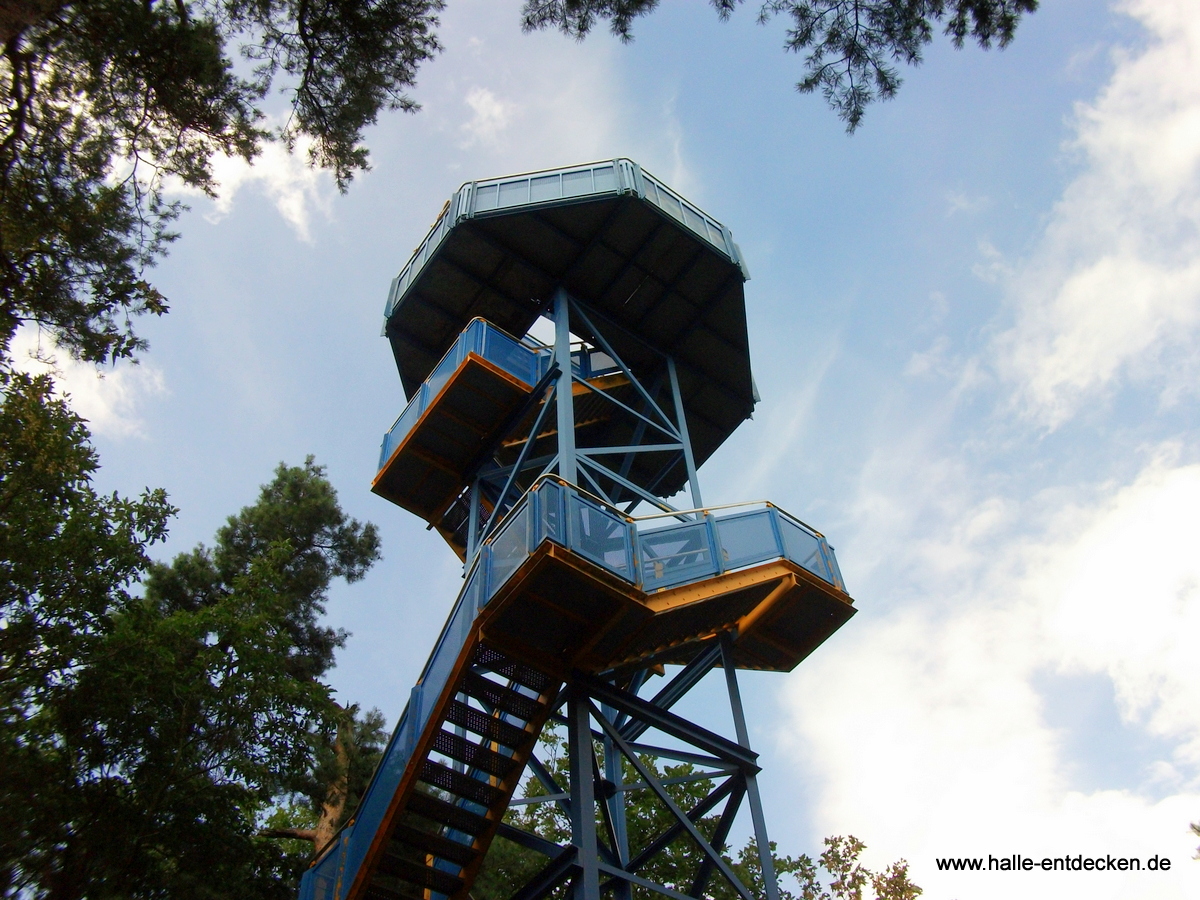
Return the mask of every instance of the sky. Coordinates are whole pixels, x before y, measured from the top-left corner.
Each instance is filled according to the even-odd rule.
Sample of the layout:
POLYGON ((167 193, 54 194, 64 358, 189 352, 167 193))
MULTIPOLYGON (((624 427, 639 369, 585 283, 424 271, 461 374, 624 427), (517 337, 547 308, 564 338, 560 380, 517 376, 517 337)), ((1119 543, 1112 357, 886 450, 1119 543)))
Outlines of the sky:
POLYGON ((394 723, 457 591, 462 571, 451 551, 415 517, 368 493, 381 437, 405 403, 390 351, 379 333, 388 285, 462 181, 619 156, 632 158, 732 229, 752 272, 745 291, 759 408, 700 472, 709 503, 769 499, 819 528, 832 542, 859 614, 792 673, 742 678, 772 836, 785 853, 819 852, 824 835, 853 833, 867 843, 866 862, 877 868, 903 856, 927 898, 1179 898, 1200 896, 1200 864, 1187 823, 1200 820, 1200 54, 1200 7, 1185 0, 1059 0, 1027 19, 1002 53, 935 41, 893 101, 872 107, 853 137, 820 98, 796 93, 801 61, 782 51, 785 22, 758 23, 748 6, 722 24, 707 3, 666 0, 625 45, 601 30, 581 44, 555 33, 521 34, 518 0, 450 0, 439 29, 445 52, 420 70, 416 115, 388 114, 367 134, 373 167, 340 196, 329 177, 274 149, 252 166, 219 160, 220 200, 190 197, 180 240, 152 276, 173 307, 163 320, 139 323, 152 346, 139 363, 95 373, 59 356, 60 378, 91 425, 103 464, 99 487, 128 493, 163 486, 180 510, 162 557, 210 540, 226 516, 252 501, 276 464, 317 456, 350 514, 381 526, 384 559, 363 582, 334 589, 327 621, 354 633, 330 677, 341 699, 381 709, 394 723), (939 856, 1165 856, 1169 872, 938 872, 939 856))

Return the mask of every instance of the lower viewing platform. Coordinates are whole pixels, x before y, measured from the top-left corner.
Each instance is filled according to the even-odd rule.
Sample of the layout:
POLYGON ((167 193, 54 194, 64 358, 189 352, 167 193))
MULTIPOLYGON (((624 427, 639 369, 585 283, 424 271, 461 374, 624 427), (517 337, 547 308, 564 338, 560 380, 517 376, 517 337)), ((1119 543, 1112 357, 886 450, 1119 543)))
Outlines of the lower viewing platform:
POLYGON ((458 603, 479 610, 476 623, 484 640, 542 670, 564 675, 573 669, 596 672, 618 667, 686 663, 721 631, 735 631, 738 668, 790 671, 855 613, 830 547, 822 536, 770 504, 748 504, 723 510, 632 518, 566 484, 547 478, 528 493, 483 546, 458 603))

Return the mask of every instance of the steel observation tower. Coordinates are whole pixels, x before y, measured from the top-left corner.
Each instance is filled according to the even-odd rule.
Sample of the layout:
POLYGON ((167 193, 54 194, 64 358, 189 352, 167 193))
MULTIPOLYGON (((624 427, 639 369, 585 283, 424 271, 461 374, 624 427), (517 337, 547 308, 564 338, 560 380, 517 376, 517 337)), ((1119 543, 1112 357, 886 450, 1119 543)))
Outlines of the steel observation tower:
POLYGON ((302 881, 301 900, 466 900, 493 837, 501 836, 544 856, 544 868, 513 899, 630 900, 651 892, 679 900, 705 897, 716 880, 725 880, 743 900, 779 900, 736 670, 790 671, 855 613, 830 547, 822 535, 768 502, 705 506, 696 471, 755 409, 743 288, 749 274, 729 230, 626 158, 465 184, 456 192, 390 288, 384 326, 409 401, 382 444, 373 491, 426 521, 464 562, 464 583, 356 815, 317 859, 302 881), (501 820, 526 777, 536 779, 572 826, 569 844, 518 829, 501 820), (723 668, 734 734, 722 735, 671 710, 714 667, 723 668), (720 855, 739 809, 748 808, 760 852, 765 898, 742 884, 720 855), (681 837, 691 842, 695 864, 687 894, 656 884, 643 874, 650 861, 681 837), (634 846, 626 826, 625 799, 632 791, 649 791, 669 814, 670 826, 634 846), (680 808, 651 759, 690 763, 712 789, 690 808, 680 808), (569 777, 556 776, 535 754, 538 736, 547 725, 566 731, 569 777))

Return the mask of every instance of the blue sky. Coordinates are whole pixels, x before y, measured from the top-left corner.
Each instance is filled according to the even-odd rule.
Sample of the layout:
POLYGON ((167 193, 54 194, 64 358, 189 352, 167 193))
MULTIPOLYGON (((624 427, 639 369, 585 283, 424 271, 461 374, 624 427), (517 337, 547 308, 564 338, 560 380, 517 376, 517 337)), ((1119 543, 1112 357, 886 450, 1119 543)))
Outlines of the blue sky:
POLYGON ((355 633, 331 677, 342 696, 397 716, 457 590, 461 570, 448 548, 418 520, 367 492, 382 435, 404 403, 380 325, 387 286, 461 181, 616 156, 629 156, 732 228, 754 276, 746 287, 753 365, 762 400, 755 414, 701 470, 708 502, 769 498, 829 534, 861 614, 792 674, 745 678, 754 741, 764 755, 768 823, 785 852, 817 851, 823 835, 852 832, 867 841, 871 864, 906 857, 928 897, 1200 897, 1200 869, 1187 823, 1200 819, 1200 396, 1200 14, 1186 0, 1051 3, 1027 21, 1004 53, 934 46, 892 102, 873 107, 852 138, 819 98, 798 95, 799 61, 781 51, 784 22, 758 26, 749 7, 721 24, 706 3, 667 0, 625 46, 601 32, 579 45, 556 34, 521 35, 517 0, 451 0, 440 29, 446 52, 420 72, 418 115, 388 115, 368 134, 374 168, 339 197, 328 178, 277 152, 251 168, 223 162, 219 203, 193 196, 180 241, 154 275, 173 312, 142 327, 153 345, 140 364, 95 375, 60 359, 63 381, 94 426, 106 490, 164 486, 181 510, 165 555, 209 539, 224 517, 249 502, 276 463, 317 455, 351 514, 380 524, 386 558, 363 583, 335 591, 328 620, 355 633), (936 855, 1166 855, 1169 874, 938 874, 936 855))

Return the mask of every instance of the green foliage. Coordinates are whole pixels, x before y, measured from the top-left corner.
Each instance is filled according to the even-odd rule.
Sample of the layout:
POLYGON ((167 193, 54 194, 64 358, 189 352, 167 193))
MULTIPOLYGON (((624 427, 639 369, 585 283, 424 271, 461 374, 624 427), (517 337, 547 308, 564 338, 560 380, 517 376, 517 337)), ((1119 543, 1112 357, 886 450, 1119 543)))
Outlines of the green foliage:
MULTIPOLYGON (((774 841, 770 848, 780 887, 781 900, 863 900, 869 887, 875 900, 915 900, 923 891, 909 880, 904 859, 875 874, 857 861, 866 846, 854 836, 826 838, 824 851, 815 863, 808 855, 793 857, 778 854, 774 841), (822 884, 824 871, 828 887, 822 884)), ((505 839, 494 840, 472 890, 473 900, 506 900, 540 871, 547 859, 505 839)), ((691 838, 682 834, 638 870, 639 875, 689 896, 703 855, 691 838)), ((635 855, 676 822, 668 808, 646 787, 625 792, 625 814, 631 855, 635 855)), ((714 782, 689 763, 659 767, 653 759, 645 756, 641 761, 653 771, 675 803, 685 811, 695 808, 713 789, 714 782)), ((562 845, 571 843, 570 821, 554 801, 509 807, 504 821, 562 845)), ((740 880, 756 897, 766 896, 757 842, 752 838, 734 854, 722 852, 723 858, 740 880)), ((540 738, 539 756, 560 787, 568 785, 567 745, 561 734, 549 730, 540 738)), ((703 893, 712 900, 740 900, 740 894, 715 871, 703 893)), ((707 840, 712 841, 719 816, 711 813, 695 823, 707 840)), ((525 798, 545 797, 549 794, 540 781, 531 778, 525 785, 525 798)), ((622 779, 627 786, 641 781, 633 767, 626 760, 622 779)), ((635 900, 649 900, 660 895, 634 885, 632 892, 635 900)), ((597 834, 606 834, 602 816, 597 817, 597 834)), ((566 886, 558 888, 555 896, 566 897, 566 886)))
MULTIPOLYGON (((61 898, 138 897, 290 897, 305 857, 259 835, 260 820, 289 795, 318 792, 313 778, 345 717, 319 680, 345 636, 316 625, 332 577, 359 578, 379 553, 375 530, 346 518, 319 466, 280 467, 255 504, 230 519, 211 551, 201 547, 168 565, 151 563, 146 548, 163 539, 172 510, 160 490, 134 500, 98 495, 90 482, 98 463, 83 422, 52 395, 50 379, 11 375, 5 379, 0 426, 0 772, 0 896, 61 898)), ((360 727, 373 734, 381 723, 370 715, 360 727)))
POLYGON ((175 236, 168 230, 181 208, 162 199, 165 177, 212 192, 211 158, 218 152, 251 160, 265 141, 311 138, 311 161, 332 170, 340 189, 368 162, 361 135, 383 109, 416 109, 406 90, 414 84, 418 65, 440 49, 434 33, 442 0, 127 0, 0 0, 0 362, 17 327, 27 321, 49 329, 59 344, 83 359, 99 361, 132 355, 145 345, 132 330, 132 316, 166 312, 166 300, 143 276, 175 236), (276 82, 290 95, 292 110, 285 126, 264 129, 261 103, 276 82), (233 52, 254 62, 251 70, 233 65, 233 52))
MULTIPOLYGON (((921 63, 923 46, 931 42, 935 26, 942 25, 956 47, 961 48, 969 36, 985 49, 995 44, 1004 48, 1012 39, 1021 16, 1037 10, 1038 0, 762 0, 758 15, 762 24, 780 14, 791 19, 784 47, 789 51, 804 54, 804 75, 796 87, 803 93, 819 90, 852 132, 858 127, 869 102, 893 97, 902 82, 893 61, 913 65, 921 63)), ((553 26, 580 40, 601 20, 608 19, 612 32, 624 40, 632 40, 632 20, 656 9, 660 0, 526 0, 522 20, 527 31, 553 26)), ((743 0, 710 0, 722 19, 728 18, 743 0)))

